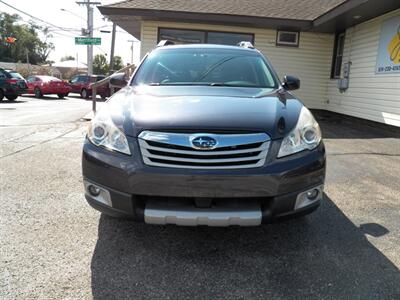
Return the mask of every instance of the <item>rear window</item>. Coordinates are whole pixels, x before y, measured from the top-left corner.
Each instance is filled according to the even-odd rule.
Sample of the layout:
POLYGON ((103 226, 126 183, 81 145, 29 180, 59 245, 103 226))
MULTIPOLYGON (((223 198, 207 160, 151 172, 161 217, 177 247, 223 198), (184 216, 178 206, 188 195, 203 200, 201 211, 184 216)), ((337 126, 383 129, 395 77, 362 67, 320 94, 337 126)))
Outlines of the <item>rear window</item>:
POLYGON ((25 79, 21 76, 23 75, 21 75, 17 72, 9 72, 9 74, 10 74, 12 78, 17 79, 25 79))
POLYGON ((135 77, 134 84, 137 85, 213 85, 266 88, 277 88, 277 82, 269 67, 261 55, 257 52, 240 50, 218 49, 192 48, 188 49, 160 50, 150 54, 143 63, 135 77))

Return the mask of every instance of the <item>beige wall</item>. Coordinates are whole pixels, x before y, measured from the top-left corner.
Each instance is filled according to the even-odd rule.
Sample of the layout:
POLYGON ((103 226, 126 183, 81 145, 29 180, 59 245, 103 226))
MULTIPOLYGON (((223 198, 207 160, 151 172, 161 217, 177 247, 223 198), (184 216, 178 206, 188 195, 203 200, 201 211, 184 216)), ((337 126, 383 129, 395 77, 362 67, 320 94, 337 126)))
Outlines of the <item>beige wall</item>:
POLYGON ((400 126, 400 74, 382 75, 376 75, 375 70, 381 26, 383 21, 392 17, 400 15, 400 9, 350 28, 346 32, 343 63, 350 61, 352 62, 350 76, 349 89, 341 94, 337 88, 337 80, 330 80, 328 87, 328 95, 329 103, 325 106, 328 110, 398 126, 400 126))
POLYGON ((327 101, 327 83, 329 79, 334 39, 333 35, 301 32, 299 48, 285 47, 275 47, 276 34, 276 30, 213 25, 201 24, 189 24, 169 22, 147 21, 142 22, 141 39, 141 57, 155 47, 157 40, 158 27, 165 27, 189 29, 215 30, 220 31, 236 32, 255 33, 255 47, 265 54, 281 77, 285 74, 297 75, 301 81, 301 89, 294 93, 308 106, 312 108, 324 108, 327 101))

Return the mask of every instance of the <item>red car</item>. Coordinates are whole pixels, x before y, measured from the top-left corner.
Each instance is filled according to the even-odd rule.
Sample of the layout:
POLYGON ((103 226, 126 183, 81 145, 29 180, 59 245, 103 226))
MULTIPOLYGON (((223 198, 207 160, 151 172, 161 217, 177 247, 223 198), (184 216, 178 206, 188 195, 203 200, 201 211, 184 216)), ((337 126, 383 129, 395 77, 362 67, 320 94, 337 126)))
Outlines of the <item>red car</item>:
MULTIPOLYGON (((90 84, 101 80, 105 78, 107 76, 99 75, 75 75, 69 82, 71 89, 71 93, 76 93, 80 94, 82 98, 87 99, 92 96, 92 89, 90 88, 90 84)), ((97 90, 97 94, 101 96, 102 99, 106 99, 105 98, 110 96, 110 88, 108 87, 108 83, 98 87, 97 90)))
POLYGON ((31 76, 27 78, 28 94, 34 94, 36 98, 40 98, 44 95, 51 94, 57 94, 59 98, 67 97, 71 89, 69 84, 55 77, 49 76, 39 76, 31 76))

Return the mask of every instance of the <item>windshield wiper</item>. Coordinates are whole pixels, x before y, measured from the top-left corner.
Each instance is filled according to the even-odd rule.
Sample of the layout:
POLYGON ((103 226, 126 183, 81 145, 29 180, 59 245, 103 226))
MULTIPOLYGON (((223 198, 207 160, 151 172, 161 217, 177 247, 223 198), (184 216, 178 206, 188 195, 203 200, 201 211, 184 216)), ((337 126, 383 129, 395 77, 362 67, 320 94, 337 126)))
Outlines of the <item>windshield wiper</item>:
POLYGON ((214 82, 207 84, 210 86, 228 86, 230 87, 235 86, 230 84, 220 82, 214 82))
POLYGON ((268 87, 253 85, 237 84, 233 84, 221 82, 213 82, 206 85, 210 86, 214 86, 229 87, 235 87, 252 88, 270 88, 268 87))
POLYGON ((200 75, 195 81, 199 82, 200 81, 207 77, 210 73, 218 67, 227 62, 233 59, 240 57, 241 56, 231 56, 233 57, 228 57, 224 58, 219 61, 218 61, 210 66, 201 74, 200 75))
POLYGON ((152 82, 147 84, 147 85, 152 86, 206 86, 210 85, 208 83, 194 82, 164 82, 166 83, 160 82, 152 82))

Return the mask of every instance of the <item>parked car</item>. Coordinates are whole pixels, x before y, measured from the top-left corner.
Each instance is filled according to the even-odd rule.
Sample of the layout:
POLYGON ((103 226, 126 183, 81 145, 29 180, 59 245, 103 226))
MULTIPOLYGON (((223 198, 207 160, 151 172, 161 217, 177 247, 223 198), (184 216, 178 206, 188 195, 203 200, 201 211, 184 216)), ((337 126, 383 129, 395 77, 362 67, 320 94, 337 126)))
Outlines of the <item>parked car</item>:
MULTIPOLYGON (((236 225, 249 226, 306 214, 315 210, 322 200, 326 165, 325 150, 319 126, 312 114, 291 91, 299 88, 301 82, 295 77, 286 75, 281 83, 267 59, 248 42, 242 42, 239 46, 199 45, 160 46, 146 56, 129 82, 129 86, 114 94, 92 120, 83 149, 82 167, 86 200, 95 208, 111 216, 126 217, 152 224, 200 225, 221 226, 236 225)), ((111 77, 111 84, 123 86, 126 82, 123 74, 111 77)))
POLYGON ((4 97, 11 101, 15 100, 20 95, 26 92, 27 88, 26 82, 20 74, 14 71, 9 72, 1 68, 0 69, 0 101, 4 100, 4 97))
MULTIPOLYGON (((90 86, 93 83, 101 80, 105 78, 107 76, 101 75, 75 75, 69 82, 69 83, 71 87, 71 92, 74 93, 79 93, 82 98, 87 99, 92 96, 92 90, 90 86)), ((97 94, 101 96, 102 100, 110 96, 110 90, 108 86, 108 83, 97 88, 97 94)))
POLYGON ((55 77, 43 75, 35 75, 27 77, 27 81, 28 89, 27 94, 34 94, 36 98, 40 98, 44 96, 42 95, 56 94, 60 99, 66 97, 69 93, 71 89, 69 84, 55 77))

